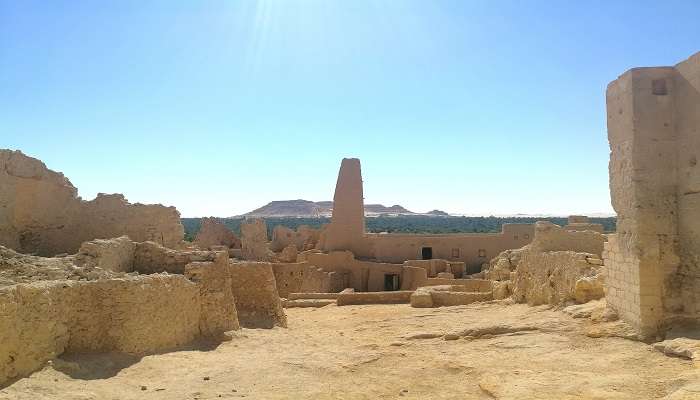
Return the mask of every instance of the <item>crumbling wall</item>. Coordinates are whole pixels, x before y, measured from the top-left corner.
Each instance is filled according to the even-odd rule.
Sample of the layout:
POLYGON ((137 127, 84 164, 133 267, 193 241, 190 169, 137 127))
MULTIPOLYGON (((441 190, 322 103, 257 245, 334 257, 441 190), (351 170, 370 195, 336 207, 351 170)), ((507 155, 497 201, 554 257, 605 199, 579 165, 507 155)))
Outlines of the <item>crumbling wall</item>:
POLYGON ((337 299, 337 306, 372 304, 406 304, 410 303, 410 298, 413 291, 387 291, 385 292, 354 292, 340 293, 337 299))
MULTIPOLYGON (((601 266, 602 262, 596 255, 569 251, 538 252, 534 251, 528 251, 523 253, 516 270, 513 291, 513 299, 517 302, 526 302, 530 305, 538 305, 545 304, 560 305, 577 300, 577 282, 584 280, 588 283, 594 283, 592 279, 600 279, 601 266)), ((598 290, 587 288, 589 295, 583 293, 585 283, 581 282, 579 286, 579 303, 603 297, 602 284, 597 284, 598 290)))
POLYGON ((488 301, 493 299, 492 288, 489 281, 487 285, 475 285, 470 287, 463 285, 445 285, 422 287, 416 290, 410 297, 410 303, 412 307, 421 308, 427 308, 449 306, 465 305, 481 301, 488 301))
POLYGON ((602 224, 596 223, 591 223, 587 216, 577 215, 572 215, 568 217, 568 223, 564 227, 565 230, 581 231, 585 231, 587 230, 602 233, 604 232, 604 228, 602 224))
POLYGON ((131 240, 126 235, 121 237, 112 239, 98 239, 83 243, 75 257, 76 263, 79 267, 96 268, 117 272, 124 272, 126 273, 134 271, 134 260, 137 244, 131 240))
POLYGON ((272 255, 268 245, 267 229, 265 221, 261 219, 252 219, 241 223, 241 254, 244 260, 261 261, 267 261, 271 259, 272 255))
POLYGON ((299 226, 296 231, 290 228, 278 224, 273 230, 272 236, 272 240, 270 245, 270 249, 275 252, 279 252, 290 245, 294 245, 298 251, 303 251, 315 248, 320 236, 320 230, 312 228, 306 225, 299 226))
POLYGON ((428 277, 432 278, 436 277, 440 273, 448 272, 457 277, 461 278, 465 270, 465 262, 457 262, 440 259, 431 259, 429 260, 408 260, 403 263, 403 265, 423 268, 426 270, 428 277))
POLYGON ((662 336, 667 326, 685 319, 700 320, 700 218, 700 169, 697 165, 699 140, 700 112, 700 53, 673 67, 637 68, 628 71, 607 87, 608 136, 610 144, 610 184, 612 203, 618 216, 616 237, 607 246, 605 263, 608 274, 607 304, 646 337, 662 336))
POLYGON ((279 296, 271 262, 229 262, 229 268, 232 279, 232 291, 235 299, 239 322, 241 326, 249 328, 271 328, 275 326, 287 327, 286 316, 279 296))
POLYGON ((233 285, 231 274, 228 264, 229 260, 227 254, 222 252, 218 254, 216 260, 212 262, 193 262, 186 265, 185 270, 185 277, 199 285, 200 306, 199 331, 201 336, 215 337, 226 331, 239 329, 240 327, 232 289, 233 285))
POLYGON ((501 253, 495 258, 491 260, 486 269, 482 271, 483 278, 494 281, 508 281, 512 279, 514 272, 519 264, 522 252, 530 248, 527 246, 520 249, 507 250, 501 253))
POLYGON ((145 242, 141 243, 136 243, 134 254, 134 271, 144 274, 149 274, 163 272, 178 274, 184 274, 186 265, 191 262, 199 261, 203 262, 210 261, 215 261, 219 252, 213 251, 180 251, 167 248, 153 242, 145 242))
POLYGON ((99 194, 93 201, 83 201, 77 195, 77 189, 61 174, 48 169, 41 161, 27 156, 18 151, 0 150, 0 210, 0 244, 24 253, 35 253, 43 256, 64 253, 75 253, 83 242, 98 238, 110 238, 126 235, 137 242, 151 240, 169 247, 177 247, 182 241, 185 232, 176 208, 157 205, 129 204, 122 195, 111 195, 99 194))
POLYGON ((201 222, 201 226, 193 243, 197 246, 203 249, 212 249, 213 246, 224 246, 228 248, 241 248, 241 240, 229 229, 223 224, 217 221, 214 217, 209 218, 203 218, 201 222))
POLYGON ((489 263, 488 268, 482 271, 478 276, 502 283, 494 285, 494 297, 499 299, 510 294, 516 302, 526 302, 531 305, 547 304, 562 305, 571 302, 584 303, 604 296, 603 285, 604 277, 602 269, 603 263, 601 257, 606 237, 598 232, 592 231, 570 231, 548 222, 536 222, 535 227, 535 236, 532 243, 520 249, 503 252, 489 263))
POLYGON ((601 233, 593 231, 577 231, 567 230, 556 225, 550 222, 542 221, 538 221, 535 227, 535 237, 530 246, 533 251, 538 252, 561 251, 571 251, 594 254, 600 257, 603 250, 603 245, 605 238, 601 233))
POLYGON ((290 293, 322 293, 331 292, 334 272, 325 272, 320 268, 304 262, 302 263, 271 263, 279 296, 286 299, 290 293))
POLYGON ((154 275, 92 281, 56 281, 14 285, 0 289, 0 384, 10 379, 28 374, 39 368, 47 361, 64 352, 106 352, 113 351, 140 354, 178 346, 189 342, 199 335, 200 305, 197 286, 182 276, 172 275, 154 275))
POLYGON ((123 273, 114 272, 110 270, 98 268, 91 266, 76 266, 75 257, 71 256, 48 258, 29 255, 18 253, 13 250, 0 246, 0 287, 8 286, 20 283, 29 283, 48 280, 93 280, 123 276, 123 273))

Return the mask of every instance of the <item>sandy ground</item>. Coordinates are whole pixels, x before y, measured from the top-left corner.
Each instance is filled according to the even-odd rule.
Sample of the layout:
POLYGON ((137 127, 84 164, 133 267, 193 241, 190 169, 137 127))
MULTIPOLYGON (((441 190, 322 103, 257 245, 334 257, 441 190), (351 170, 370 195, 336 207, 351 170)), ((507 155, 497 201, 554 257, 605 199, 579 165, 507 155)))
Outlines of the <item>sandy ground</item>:
POLYGON ((74 356, 57 360, 33 375, 18 381, 0 391, 0 399, 217 399, 221 398, 278 399, 644 399, 652 398, 700 399, 700 369, 690 361, 665 356, 643 343, 617 338, 590 338, 584 335, 586 321, 547 308, 492 303, 434 309, 415 309, 405 305, 385 305, 337 307, 333 305, 318 309, 288 309, 289 329, 245 330, 234 333, 233 340, 214 346, 204 346, 138 358, 115 355, 74 356))

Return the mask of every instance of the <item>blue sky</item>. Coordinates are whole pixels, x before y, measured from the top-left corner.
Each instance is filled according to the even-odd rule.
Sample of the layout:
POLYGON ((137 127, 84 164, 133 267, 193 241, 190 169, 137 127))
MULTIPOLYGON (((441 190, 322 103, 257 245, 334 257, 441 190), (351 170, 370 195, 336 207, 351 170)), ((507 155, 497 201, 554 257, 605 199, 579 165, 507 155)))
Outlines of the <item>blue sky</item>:
POLYGON ((341 158, 358 157, 362 160, 366 202, 402 205, 422 213, 434 208, 460 214, 557 214, 612 212, 608 191, 605 85, 632 66, 673 65, 700 50, 700 1, 365 1, 297 0, 223 1, 0 1, 0 148, 20 149, 69 177, 85 200, 101 192, 123 192, 130 201, 174 205, 186 216, 228 216, 246 212, 272 200, 292 199, 331 200, 341 158))

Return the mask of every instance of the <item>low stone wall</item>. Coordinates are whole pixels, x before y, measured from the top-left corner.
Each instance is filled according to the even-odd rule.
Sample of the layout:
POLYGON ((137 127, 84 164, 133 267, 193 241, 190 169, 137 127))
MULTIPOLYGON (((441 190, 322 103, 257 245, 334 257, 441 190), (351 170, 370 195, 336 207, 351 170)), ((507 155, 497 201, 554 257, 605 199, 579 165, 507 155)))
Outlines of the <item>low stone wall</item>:
POLYGON ((600 258, 602 254, 605 240, 605 236, 598 232, 592 231, 578 231, 568 230, 549 222, 541 221, 536 223, 534 240, 529 246, 532 252, 570 251, 595 254, 600 258))
POLYGON ((337 306, 351 305, 374 304, 406 304, 410 303, 410 297, 413 291, 389 291, 385 292, 362 292, 340 293, 337 299, 337 306))
POLYGON ((179 251, 166 248, 154 242, 143 242, 141 243, 136 243, 133 265, 134 271, 143 274, 149 274, 162 272, 166 272, 176 274, 184 274, 186 265, 192 262, 201 261, 199 262, 214 261, 217 256, 217 251, 179 251))
POLYGON ((0 383, 28 374, 39 368, 47 361, 63 353, 106 352, 110 351, 141 354, 179 346, 188 343, 200 335, 201 306, 198 285, 188 280, 182 275, 154 275, 92 281, 54 281, 10 286, 0 290, 0 383))
POLYGON ((283 308, 318 308, 327 306, 332 304, 336 304, 336 300, 330 299, 299 299, 295 300, 283 300, 283 308))
POLYGON ((412 307, 421 308, 427 308, 447 306, 465 305, 480 301, 486 301, 493 300, 493 296, 490 285, 473 285, 469 287, 461 285, 446 285, 422 287, 415 291, 410 298, 410 303, 412 307))
POLYGON ((280 297, 287 299, 290 293, 316 292, 321 293, 332 291, 333 272, 325 272, 320 268, 310 265, 305 262, 300 263, 271 263, 275 278, 277 289, 280 297))
POLYGON ((465 270, 465 262, 450 261, 442 259, 431 259, 429 260, 408 260, 403 263, 404 266, 419 267, 425 269, 428 277, 435 277, 440 273, 450 273, 457 277, 462 277, 465 270))
POLYGON ((267 262, 230 262, 228 266, 232 280, 232 291, 235 299, 239 322, 242 327, 251 328, 271 328, 275 326, 287 327, 287 321, 278 292, 272 264, 267 262))
POLYGON ((492 281, 488 280, 476 279, 455 279, 433 278, 428 278, 426 286, 437 286, 448 285, 461 286, 466 288, 465 291, 478 292, 486 292, 491 291, 493 286, 492 281))
POLYGON ((340 293, 290 293, 287 298, 289 300, 314 299, 337 299, 340 293))

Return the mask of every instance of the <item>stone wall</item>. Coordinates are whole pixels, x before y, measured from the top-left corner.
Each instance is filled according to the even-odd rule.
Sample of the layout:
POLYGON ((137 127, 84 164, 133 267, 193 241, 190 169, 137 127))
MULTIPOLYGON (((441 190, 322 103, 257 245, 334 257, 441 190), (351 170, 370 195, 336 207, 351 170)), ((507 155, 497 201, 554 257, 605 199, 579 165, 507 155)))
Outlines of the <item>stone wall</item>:
POLYGON ((18 151, 0 150, 0 237, 0 244, 23 253, 34 253, 47 256, 63 253, 75 253, 83 242, 98 238, 110 238, 127 235, 134 241, 153 241, 168 247, 178 247, 183 240, 184 230, 180 222, 180 216, 175 208, 158 205, 129 204, 122 195, 111 195, 99 194, 94 200, 84 201, 77 196, 77 189, 61 174, 48 169, 41 161, 27 156, 18 151))
POLYGON ((561 251, 570 251, 595 254, 601 257, 605 238, 601 233, 594 231, 580 231, 568 230, 550 222, 540 221, 535 224, 535 237, 529 247, 534 251, 538 252, 561 251))
POLYGON ((191 281, 196 283, 199 288, 200 305, 199 332, 202 337, 217 337, 226 331, 240 329, 237 311, 233 294, 233 283, 230 269, 228 267, 228 256, 224 252, 217 254, 216 260, 212 262, 193 262, 186 265, 185 270, 185 276, 191 281))
POLYGON ((134 252, 134 260, 133 265, 134 271, 143 274, 147 274, 163 272, 178 274, 184 274, 186 265, 192 262, 199 261, 214 261, 220 252, 212 251, 201 251, 193 250, 183 251, 170 249, 153 242, 145 242, 141 243, 137 243, 134 252))
POLYGON ((113 351, 140 354, 179 346, 187 343, 200 335, 200 299, 198 286, 180 275, 152 275, 92 281, 54 281, 15 285, 0 289, 0 384, 10 379, 28 374, 39 368, 47 361, 62 353, 103 352, 113 351))
POLYGON ((604 296, 602 281, 596 286, 597 290, 584 288, 584 281, 588 282, 592 279, 600 279, 601 261, 596 255, 569 251, 538 252, 533 251, 525 251, 522 255, 521 259, 517 266, 513 283, 513 299, 517 302, 533 305, 549 304, 554 305, 562 305, 572 302, 584 303, 591 300, 604 296), (577 284, 581 293, 577 296, 577 284), (588 289, 589 295, 583 292, 588 289))
POLYGON ((296 231, 287 227, 278 224, 273 230, 272 236, 272 240, 270 245, 270 249, 275 252, 279 252, 290 245, 294 245, 298 251, 303 251, 315 248, 320 236, 320 230, 312 228, 306 225, 299 226, 296 231))
POLYGON ((340 293, 337 299, 337 306, 372 304, 406 304, 410 303, 410 298, 414 291, 391 291, 389 292, 366 292, 358 293, 356 292, 340 293))
POLYGON ((321 268, 304 263, 271 263, 274 274, 277 288, 279 296, 286 299, 290 293, 320 293, 331 292, 333 288, 333 281, 336 273, 332 272, 325 272, 321 268))
POLYGON ((617 215, 617 236, 607 245, 605 262, 608 275, 608 304, 645 337, 661 336, 669 325, 681 320, 700 320, 700 188, 700 169, 697 165, 700 138, 697 133, 700 125, 700 57, 700 53, 673 67, 639 68, 631 69, 609 85, 607 91, 608 134, 611 149, 610 168, 610 183, 612 203, 617 215))
POLYGON ((252 219, 241 223, 241 255, 244 260, 259 261, 269 261, 273 256, 269 248, 268 244, 267 229, 265 221, 261 219, 252 219))
MULTIPOLYGON (((584 303, 604 296, 603 285, 604 280, 602 254, 606 237, 595 231, 570 231, 548 222, 536 222, 535 227, 535 236, 531 244, 519 249, 505 251, 491 261, 485 270, 473 276, 501 282, 494 286, 495 299, 511 295, 516 302, 526 302, 531 305, 549 304, 554 305, 562 305, 573 302, 584 303)), ((429 279, 429 281, 444 283, 435 279, 429 279)))
POLYGON ((588 230, 603 233, 604 229, 603 225, 598 223, 591 223, 587 216, 577 215, 572 215, 568 217, 568 223, 564 227, 565 230, 582 231, 588 230))
POLYGON ((310 264, 321 268, 325 271, 337 273, 334 279, 334 291, 340 288, 351 288, 359 292, 377 292, 385 290, 385 275, 398 275, 400 290, 413 290, 425 283, 427 276, 425 268, 399 264, 381 263, 356 259, 350 251, 337 251, 326 253, 312 251, 299 254, 300 258, 310 264))
POLYGON ((202 218, 200 230, 198 232, 193 242, 193 244, 203 249, 208 250, 214 247, 223 246, 229 248, 241 248, 241 240, 229 229, 223 224, 217 221, 214 217, 209 218, 202 218))
POLYGON ((232 262, 228 266, 232 279, 232 289, 235 300, 240 325, 247 328, 271 328, 275 326, 286 327, 287 321, 277 288, 276 282, 271 263, 263 262, 232 262))
POLYGON ((487 285, 475 286, 471 287, 460 285, 446 285, 422 287, 417 290, 411 295, 410 301, 411 307, 422 308, 427 308, 448 306, 465 305, 476 302, 493 300, 491 281, 487 285))

